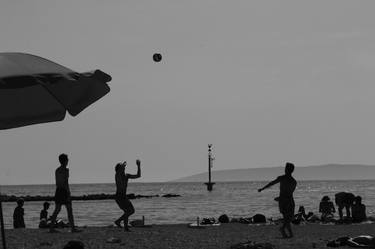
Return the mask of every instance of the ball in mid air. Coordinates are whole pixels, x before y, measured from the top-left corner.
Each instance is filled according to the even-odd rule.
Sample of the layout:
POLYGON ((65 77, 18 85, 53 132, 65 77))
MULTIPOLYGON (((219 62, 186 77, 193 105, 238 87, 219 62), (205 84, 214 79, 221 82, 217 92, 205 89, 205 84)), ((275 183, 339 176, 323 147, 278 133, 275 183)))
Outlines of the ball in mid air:
POLYGON ((153 60, 156 62, 160 62, 162 59, 162 55, 160 53, 157 53, 153 54, 153 60))

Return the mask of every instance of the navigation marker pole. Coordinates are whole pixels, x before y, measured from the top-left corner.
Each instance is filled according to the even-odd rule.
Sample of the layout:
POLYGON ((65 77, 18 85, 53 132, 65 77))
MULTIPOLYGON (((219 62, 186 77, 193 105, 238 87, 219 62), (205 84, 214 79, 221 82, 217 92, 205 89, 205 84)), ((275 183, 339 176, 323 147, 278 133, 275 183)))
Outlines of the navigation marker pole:
POLYGON ((211 182, 211 169, 213 166, 213 160, 215 159, 212 155, 212 144, 208 144, 208 179, 209 177, 208 182, 204 183, 207 185, 207 189, 208 191, 212 191, 213 189, 214 182, 211 182))

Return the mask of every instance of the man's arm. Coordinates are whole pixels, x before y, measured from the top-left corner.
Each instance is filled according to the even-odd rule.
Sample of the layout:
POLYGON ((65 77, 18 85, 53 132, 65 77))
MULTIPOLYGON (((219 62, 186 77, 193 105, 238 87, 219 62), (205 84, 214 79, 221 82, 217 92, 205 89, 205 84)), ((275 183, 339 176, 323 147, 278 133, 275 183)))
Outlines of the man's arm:
POLYGON ((280 177, 277 178, 266 185, 262 188, 258 189, 258 192, 260 192, 267 188, 268 188, 280 182, 280 177))
POLYGON ((126 176, 130 179, 136 179, 141 177, 141 167, 140 169, 141 164, 140 160, 138 160, 136 161, 137 167, 137 174, 133 175, 135 174, 126 174, 126 176))

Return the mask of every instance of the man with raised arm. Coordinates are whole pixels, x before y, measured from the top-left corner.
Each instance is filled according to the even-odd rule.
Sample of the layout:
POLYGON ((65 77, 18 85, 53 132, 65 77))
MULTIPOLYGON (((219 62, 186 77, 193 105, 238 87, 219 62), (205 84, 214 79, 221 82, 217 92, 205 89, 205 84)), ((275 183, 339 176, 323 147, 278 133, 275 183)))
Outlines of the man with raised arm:
POLYGON ((291 226, 291 222, 294 216, 295 207, 295 203, 293 197, 293 193, 295 189, 297 184, 296 180, 292 176, 294 169, 294 164, 287 162, 285 166, 285 174, 278 177, 273 181, 272 181, 262 188, 258 189, 258 192, 260 192, 267 188, 268 188, 280 182, 280 192, 279 197, 275 198, 279 204, 279 208, 280 212, 283 216, 283 224, 280 229, 281 235, 282 233, 283 238, 289 238, 293 237, 291 226), (287 229, 289 233, 289 237, 286 233, 285 229, 287 229))
POLYGON ((133 205, 127 197, 127 187, 129 179, 136 179, 141 177, 141 161, 136 159, 137 169, 137 174, 129 174, 125 173, 125 168, 127 164, 125 160, 123 163, 118 163, 115 167, 116 175, 115 173, 116 189, 116 195, 115 200, 118 205, 124 212, 124 214, 114 222, 118 227, 122 227, 121 225, 121 221, 124 221, 124 231, 130 231, 128 227, 128 220, 129 216, 135 212, 133 205))
POLYGON ((54 228, 57 216, 61 210, 61 206, 64 204, 67 210, 69 223, 71 227, 71 232, 81 232, 75 228, 72 207, 71 196, 68 179, 69 177, 69 169, 67 168, 68 162, 68 156, 65 154, 60 154, 59 157, 60 167, 57 168, 55 172, 56 189, 55 196, 55 209, 51 217, 50 232, 56 232, 55 228, 54 228))

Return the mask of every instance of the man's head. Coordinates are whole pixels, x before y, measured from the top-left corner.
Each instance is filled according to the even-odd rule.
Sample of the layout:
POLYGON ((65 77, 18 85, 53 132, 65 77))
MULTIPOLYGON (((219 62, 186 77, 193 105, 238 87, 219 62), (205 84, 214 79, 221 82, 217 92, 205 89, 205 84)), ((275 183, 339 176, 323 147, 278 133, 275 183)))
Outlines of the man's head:
POLYGON ((287 162, 285 166, 285 172, 287 175, 291 175, 293 173, 294 169, 294 167, 295 167, 293 163, 287 162))
POLYGON ((49 202, 45 202, 44 201, 43 206, 46 211, 48 209, 50 205, 49 202))
POLYGON ((355 199, 355 204, 362 204, 362 198, 360 196, 356 196, 355 199))
POLYGON ((24 205, 24 199, 20 198, 18 199, 17 200, 17 205, 21 207, 24 205))
POLYGON ((119 173, 124 171, 127 164, 125 160, 123 163, 120 163, 116 164, 115 169, 116 173, 119 173))
POLYGON ((66 167, 68 163, 68 156, 65 154, 60 154, 59 157, 59 161, 61 165, 66 167))
POLYGON ((325 202, 330 201, 330 200, 329 196, 323 196, 322 200, 321 201, 325 202))

